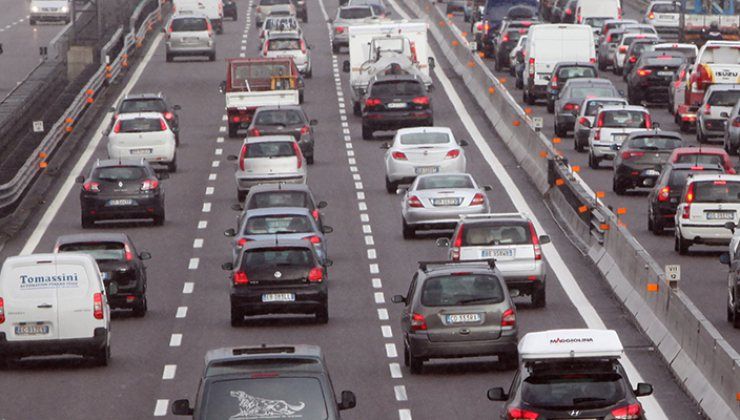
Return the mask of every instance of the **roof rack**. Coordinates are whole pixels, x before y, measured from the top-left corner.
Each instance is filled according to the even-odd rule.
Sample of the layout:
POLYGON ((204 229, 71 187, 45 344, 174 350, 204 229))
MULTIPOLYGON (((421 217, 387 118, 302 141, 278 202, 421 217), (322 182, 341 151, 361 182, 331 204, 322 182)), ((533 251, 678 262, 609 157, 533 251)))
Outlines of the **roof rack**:
POLYGON ((492 269, 496 267, 495 259, 482 259, 478 260, 474 260, 454 261, 449 260, 437 261, 419 261, 418 264, 420 269, 426 272, 430 266, 440 267, 461 266, 474 265, 478 266, 485 265, 492 269))

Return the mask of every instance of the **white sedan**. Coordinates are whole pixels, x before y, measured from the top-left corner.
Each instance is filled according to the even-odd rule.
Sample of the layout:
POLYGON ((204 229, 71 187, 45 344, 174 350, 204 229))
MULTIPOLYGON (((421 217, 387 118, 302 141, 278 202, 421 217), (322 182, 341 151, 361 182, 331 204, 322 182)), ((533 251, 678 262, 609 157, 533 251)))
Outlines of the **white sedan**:
POLYGON ((161 113, 150 112, 120 114, 116 117, 108 136, 107 152, 110 159, 143 158, 153 164, 164 164, 170 172, 175 172, 177 167, 176 160, 176 142, 174 133, 161 113))
POLYGON ((389 193, 396 193, 399 184, 411 184, 418 175, 440 173, 466 173, 466 157, 462 148, 468 144, 465 140, 457 141, 449 127, 415 127, 400 129, 396 132, 392 144, 386 143, 381 147, 387 150, 385 154, 386 178, 386 188, 389 193))

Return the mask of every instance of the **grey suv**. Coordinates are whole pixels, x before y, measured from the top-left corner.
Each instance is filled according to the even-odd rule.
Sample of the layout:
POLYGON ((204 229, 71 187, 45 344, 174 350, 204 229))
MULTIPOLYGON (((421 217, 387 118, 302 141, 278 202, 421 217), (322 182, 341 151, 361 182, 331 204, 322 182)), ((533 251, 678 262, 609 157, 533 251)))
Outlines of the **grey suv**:
POLYGON ((212 25, 208 18, 204 15, 194 13, 186 11, 175 13, 164 30, 166 43, 166 62, 172 62, 174 57, 179 56, 207 56, 210 61, 215 61, 216 57, 215 39, 212 25))
POLYGON ((497 355, 499 363, 508 368, 515 368, 518 362, 518 334, 516 320, 516 310, 503 278, 491 259, 461 262, 420 262, 406 296, 398 295, 393 297, 393 303, 404 303, 401 320, 404 342, 404 360, 411 373, 421 373, 424 362, 434 358, 452 358, 490 356, 497 355))

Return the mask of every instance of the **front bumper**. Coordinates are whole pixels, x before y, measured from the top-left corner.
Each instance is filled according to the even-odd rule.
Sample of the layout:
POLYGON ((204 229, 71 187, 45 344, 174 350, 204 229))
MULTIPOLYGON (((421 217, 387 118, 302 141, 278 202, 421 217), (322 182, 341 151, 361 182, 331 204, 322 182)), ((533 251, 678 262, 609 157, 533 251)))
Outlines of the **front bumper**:
POLYGON ((489 356, 501 354, 516 354, 518 339, 516 330, 503 331, 497 340, 472 340, 450 341, 430 341, 426 333, 418 333, 408 334, 406 339, 410 350, 414 357, 429 358, 449 358, 470 357, 489 356))
POLYGON ((6 356, 17 357, 66 354, 91 355, 104 348, 108 342, 108 332, 106 328, 102 327, 94 328, 92 337, 71 339, 41 340, 20 340, 8 341, 4 332, 0 332, 0 354, 6 356))

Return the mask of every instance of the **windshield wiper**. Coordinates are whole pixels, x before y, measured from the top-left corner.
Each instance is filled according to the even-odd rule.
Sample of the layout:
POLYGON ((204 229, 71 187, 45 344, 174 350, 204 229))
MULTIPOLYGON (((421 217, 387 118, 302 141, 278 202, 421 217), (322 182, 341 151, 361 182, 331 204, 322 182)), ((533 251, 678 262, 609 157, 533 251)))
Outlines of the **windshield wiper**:
POLYGON ((472 303, 494 300, 496 298, 494 297, 477 297, 479 298, 474 298, 462 300, 458 301, 457 304, 462 305, 472 303))

